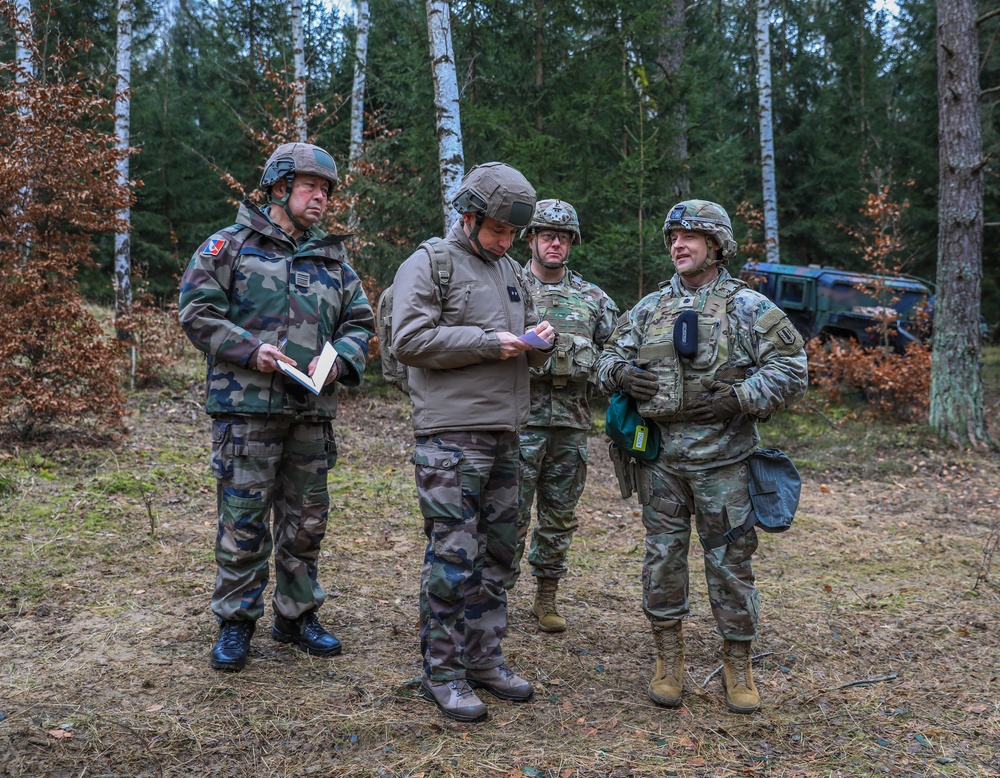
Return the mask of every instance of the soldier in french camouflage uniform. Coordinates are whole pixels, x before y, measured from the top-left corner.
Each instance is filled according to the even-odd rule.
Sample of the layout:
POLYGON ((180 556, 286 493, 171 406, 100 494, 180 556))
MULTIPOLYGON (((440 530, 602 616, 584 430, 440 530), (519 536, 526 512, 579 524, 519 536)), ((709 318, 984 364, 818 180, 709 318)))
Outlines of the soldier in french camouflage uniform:
POLYGON ((519 229, 529 224, 536 192, 520 172, 500 162, 475 166, 465 177, 453 205, 461 216, 442 243, 450 258, 447 282, 433 276, 430 252, 420 248, 401 265, 394 280, 392 347, 398 360, 407 367, 416 445, 412 459, 427 543, 421 575, 420 600, 421 643, 424 671, 421 690, 446 715, 460 721, 481 721, 488 711, 474 689, 483 688, 503 699, 526 702, 533 695, 533 686, 507 666, 500 647, 507 628, 506 586, 514 572, 519 482, 518 433, 528 419, 530 367, 545 363, 555 334, 548 322, 539 322, 529 286, 521 267, 505 254, 519 229), (535 347, 522 338, 541 339, 535 347))
POLYGON ((236 672, 244 668, 256 622, 262 616, 272 548, 275 567, 273 638, 318 656, 339 654, 342 644, 319 623, 316 613, 326 596, 317 579, 317 561, 330 510, 326 476, 338 456, 331 421, 337 415, 337 382, 349 387, 361 384, 374 324, 373 312, 357 275, 348 263, 342 235, 326 235, 318 226, 338 178, 334 161, 326 151, 308 143, 281 144, 266 162, 261 184, 269 203, 263 210, 246 200, 240 207, 236 224, 212 235, 193 256, 181 281, 179 316, 183 330, 208 361, 206 411, 212 418, 211 469, 217 480, 218 530, 216 544, 217 578, 211 604, 221 629, 211 655, 212 668, 236 672), (280 361, 312 374, 325 343, 331 343, 337 355, 324 385, 315 395, 277 369, 280 361))
POLYGON ((718 204, 692 199, 672 207, 664 223, 664 237, 677 273, 621 318, 599 361, 600 382, 609 393, 620 389, 637 400, 640 414, 658 425, 662 442, 656 461, 639 463, 639 491, 647 542, 643 572, 643 609, 652 626, 658 655, 648 694, 656 703, 670 707, 682 704, 684 644, 680 620, 688 614, 688 551, 693 519, 703 547, 709 602, 723 642, 723 680, 727 707, 738 713, 757 711, 760 699, 751 674, 751 643, 756 637, 760 603, 750 560, 758 545, 748 486, 748 460, 759 442, 756 421, 764 421, 806 393, 807 362, 802 339, 783 312, 724 269, 737 250, 728 213, 718 204))
POLYGON ((553 353, 546 366, 531 369, 531 407, 528 425, 521 433, 521 507, 518 524, 518 544, 515 559, 519 569, 537 492, 537 519, 527 560, 536 581, 536 593, 532 609, 542 632, 562 632, 567 624, 555 605, 559 580, 567 576, 567 553, 578 525, 575 509, 586 483, 588 454, 587 435, 593 425, 589 401, 596 383, 596 359, 614 328, 619 309, 608 295, 567 266, 571 245, 582 241, 577 213, 573 206, 560 200, 548 199, 537 202, 531 223, 525 231, 532 256, 527 266, 540 316, 549 320, 559 333, 553 353))

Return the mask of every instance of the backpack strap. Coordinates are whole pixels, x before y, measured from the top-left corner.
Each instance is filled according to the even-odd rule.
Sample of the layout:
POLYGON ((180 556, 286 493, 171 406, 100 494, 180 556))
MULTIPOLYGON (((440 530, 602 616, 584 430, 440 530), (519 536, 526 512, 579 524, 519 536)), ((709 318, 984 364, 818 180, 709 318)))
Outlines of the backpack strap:
POLYGON ((441 298, 444 299, 451 279, 453 268, 453 263, 450 251, 447 248, 445 240, 439 237, 432 237, 420 244, 420 248, 424 249, 428 254, 430 259, 432 276, 437 284, 441 298))

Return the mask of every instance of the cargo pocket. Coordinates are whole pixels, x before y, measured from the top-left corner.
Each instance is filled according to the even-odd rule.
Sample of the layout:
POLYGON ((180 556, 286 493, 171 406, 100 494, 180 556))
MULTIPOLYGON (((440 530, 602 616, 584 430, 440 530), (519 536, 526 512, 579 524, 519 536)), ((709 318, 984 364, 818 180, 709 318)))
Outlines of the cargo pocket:
POLYGON ((210 470, 217 479, 225 479, 232 478, 234 474, 232 436, 232 423, 227 421, 212 420, 212 439, 210 459, 210 470))
POLYGON ((463 516, 463 479, 461 465, 465 455, 460 451, 443 450, 435 446, 417 444, 411 459, 415 467, 415 480, 418 492, 418 499, 422 515, 427 519, 451 521, 461 521, 463 516))

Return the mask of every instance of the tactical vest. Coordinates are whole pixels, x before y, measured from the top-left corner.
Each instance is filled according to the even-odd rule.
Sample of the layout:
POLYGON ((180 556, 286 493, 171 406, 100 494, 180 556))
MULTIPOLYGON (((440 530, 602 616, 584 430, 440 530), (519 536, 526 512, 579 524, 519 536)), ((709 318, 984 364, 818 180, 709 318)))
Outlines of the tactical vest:
POLYGON ((579 274, 567 269, 567 275, 563 281, 553 284, 547 284, 535 278, 534 295, 540 317, 549 320, 558 332, 556 343, 550 359, 544 366, 530 370, 533 381, 550 381, 554 387, 563 387, 570 383, 596 383, 595 364, 599 354, 593 340, 593 325, 590 308, 582 293, 585 282, 579 274))
POLYGON ((730 277, 714 288, 710 294, 695 294, 675 295, 669 281, 661 285, 661 296, 658 306, 649 318, 636 359, 650 361, 647 369, 656 373, 660 384, 657 393, 651 400, 639 404, 639 412, 644 417, 669 420, 707 391, 702 382, 702 378, 723 379, 718 373, 729 359, 729 332, 727 312, 731 310, 736 293, 748 286, 743 282, 730 277), (674 346, 674 326, 679 315, 686 310, 696 311, 698 323, 698 348, 693 358, 680 357, 674 346))

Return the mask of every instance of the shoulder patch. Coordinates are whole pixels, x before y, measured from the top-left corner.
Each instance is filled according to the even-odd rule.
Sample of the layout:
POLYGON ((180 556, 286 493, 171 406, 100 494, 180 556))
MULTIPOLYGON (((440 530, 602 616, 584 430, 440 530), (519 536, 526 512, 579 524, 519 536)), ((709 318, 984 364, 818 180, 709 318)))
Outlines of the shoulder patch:
POLYGON ((780 308, 773 307, 760 317, 754 326, 755 331, 761 334, 773 344, 778 353, 784 356, 790 356, 803 349, 804 341, 801 335, 780 308))
POLYGON ((207 241, 201 255, 218 256, 226 246, 227 240, 219 238, 212 238, 207 241))

